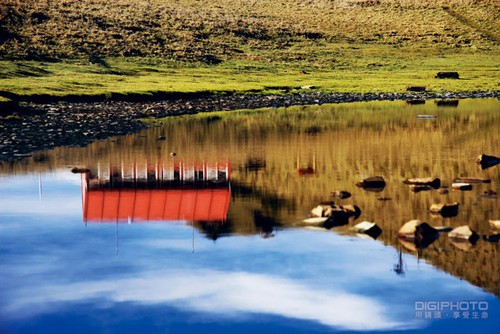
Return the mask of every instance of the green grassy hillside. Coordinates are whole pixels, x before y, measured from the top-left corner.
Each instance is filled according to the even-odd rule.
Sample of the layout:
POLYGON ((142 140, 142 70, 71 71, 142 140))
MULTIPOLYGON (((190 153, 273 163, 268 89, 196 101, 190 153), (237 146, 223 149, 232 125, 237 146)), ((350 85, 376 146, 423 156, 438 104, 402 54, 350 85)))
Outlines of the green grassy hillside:
POLYGON ((120 90, 137 92, 184 90, 183 80, 190 81, 190 68, 210 68, 193 73, 200 77, 194 90, 230 89, 228 75, 244 75, 246 69, 259 70, 263 77, 241 86, 242 79, 236 80, 237 89, 259 89, 266 85, 316 84, 327 90, 366 91, 385 91, 397 88, 379 81, 401 71, 405 77, 397 84, 429 84, 435 70, 470 70, 469 81, 432 88, 458 90, 499 89, 497 76, 500 34, 500 2, 492 0, 248 0, 0 0, 0 90, 21 94, 90 94, 120 90), (167 84, 146 78, 163 77, 180 68, 175 79, 167 84), (361 77, 360 88, 347 83, 361 77), (125 82, 123 86, 111 85, 118 79, 125 82), (43 78, 46 85, 42 88, 37 78, 43 78), (212 86, 217 79, 226 84, 212 86), (103 85, 87 86, 87 81, 103 85), (373 73, 368 82, 366 73, 373 73), (293 77, 282 80, 293 72, 293 77), (176 83, 179 76, 185 78, 176 83), (335 83, 329 80, 336 76, 335 83))

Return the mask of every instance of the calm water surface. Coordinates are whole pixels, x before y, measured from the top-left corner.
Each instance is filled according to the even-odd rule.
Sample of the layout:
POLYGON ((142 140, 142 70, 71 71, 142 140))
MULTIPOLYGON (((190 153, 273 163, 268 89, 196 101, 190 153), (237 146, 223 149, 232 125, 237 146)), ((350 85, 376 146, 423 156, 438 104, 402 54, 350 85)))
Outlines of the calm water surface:
POLYGON ((498 100, 460 100, 458 106, 442 106, 433 101, 414 106, 399 102, 377 102, 205 114, 154 121, 151 129, 134 135, 101 141, 84 148, 59 148, 49 152, 40 152, 24 162, 0 164, 0 333, 240 333, 417 332, 496 333, 500 324, 500 274, 499 243, 484 241, 482 236, 495 236, 487 220, 499 219, 498 196, 483 196, 486 190, 499 191, 499 165, 483 170, 474 161, 480 153, 499 156, 500 104, 498 100), (469 226, 482 237, 475 243, 453 243, 445 233, 423 250, 399 241, 396 235, 402 224, 416 218, 435 226, 469 226), (317 203, 333 200, 338 205, 358 205, 362 215, 345 225, 328 229, 303 223, 317 203), (415 192, 402 182, 406 177, 440 177, 444 194, 437 189, 415 192), (376 222, 383 232, 375 239, 348 231, 350 227, 362 221, 376 222), (448 188, 456 177, 488 178, 492 183, 473 184, 471 191, 459 191, 448 188), (430 214, 431 204, 456 202, 460 204, 458 215, 449 218, 430 214), (370 191, 356 187, 355 183, 374 174, 384 176, 386 187, 370 191), (347 190, 353 195, 345 200, 330 196, 334 190, 347 190), (89 168, 89 173, 71 173, 73 166, 89 168), (437 118, 420 118, 428 114, 437 118))

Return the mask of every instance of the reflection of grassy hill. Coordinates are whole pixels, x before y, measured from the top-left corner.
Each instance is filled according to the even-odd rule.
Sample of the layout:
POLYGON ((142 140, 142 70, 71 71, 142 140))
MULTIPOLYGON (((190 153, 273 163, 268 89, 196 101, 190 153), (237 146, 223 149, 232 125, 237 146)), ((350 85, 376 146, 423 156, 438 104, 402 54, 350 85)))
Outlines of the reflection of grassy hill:
POLYGON ((498 79, 495 75, 500 35, 499 4, 494 0, 455 0, 447 1, 393 0, 364 1, 358 0, 294 0, 277 2, 272 0, 113 0, 67 0, 33 1, 2 0, 0 4, 0 60, 0 83, 4 90, 21 94, 91 94, 117 92, 228 90, 262 89, 267 86, 317 85, 326 90, 346 91, 397 91, 409 84, 426 84, 432 89, 460 90, 498 89, 498 79), (466 80, 435 83, 431 81, 437 70, 459 70, 466 80), (65 64, 45 62, 64 59, 65 64), (12 60, 33 62, 18 62, 12 65, 12 60))

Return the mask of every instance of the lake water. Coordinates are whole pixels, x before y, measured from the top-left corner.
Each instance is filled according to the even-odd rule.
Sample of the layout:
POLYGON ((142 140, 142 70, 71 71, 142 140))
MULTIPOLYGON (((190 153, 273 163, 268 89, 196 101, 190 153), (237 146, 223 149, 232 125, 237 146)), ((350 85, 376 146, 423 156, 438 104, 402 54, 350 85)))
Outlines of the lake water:
POLYGON ((202 114, 151 121, 151 129, 133 135, 96 142, 85 148, 66 147, 37 153, 25 161, 0 164, 0 333, 243 333, 416 332, 497 333, 500 322, 500 274, 499 243, 483 240, 498 233, 489 227, 488 220, 499 220, 498 196, 485 196, 485 191, 499 191, 499 165, 483 170, 475 161, 479 154, 499 155, 500 125, 500 100, 461 100, 456 103, 429 101, 422 105, 400 102, 376 102, 202 114), (397 239, 400 226, 414 218, 436 226, 470 226, 480 237, 476 242, 452 242, 446 232, 425 248, 397 239), (357 219, 350 218, 347 225, 326 228, 302 222, 319 203, 329 201, 339 205, 356 205, 362 212, 357 219), (442 188, 416 192, 401 181, 416 177, 439 177, 442 188), (375 238, 349 231, 352 226, 363 221, 375 222, 383 231, 375 238), (429 213, 431 204, 459 202, 459 212, 449 217, 429 213), (450 188, 456 177, 490 179, 490 183, 473 184, 468 192, 450 188), (366 177, 383 175, 385 188, 363 189, 354 185, 366 177), (340 189, 353 195, 344 199, 330 195, 340 189), (88 168, 89 173, 71 173, 74 166, 88 168))

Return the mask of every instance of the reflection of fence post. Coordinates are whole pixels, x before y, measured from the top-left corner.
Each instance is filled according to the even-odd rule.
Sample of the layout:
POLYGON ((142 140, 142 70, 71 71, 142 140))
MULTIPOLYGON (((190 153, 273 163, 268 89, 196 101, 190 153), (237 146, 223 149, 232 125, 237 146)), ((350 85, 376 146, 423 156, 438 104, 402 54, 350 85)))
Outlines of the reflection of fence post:
POLYGON ((396 274, 401 276, 405 276, 404 266, 403 257, 402 247, 400 244, 398 252, 398 262, 396 265, 395 264, 393 269, 396 273, 396 274))
POLYGON ((41 173, 39 173, 39 200, 42 201, 43 194, 42 193, 42 184, 41 173))
POLYGON ((183 182, 184 178, 184 167, 182 162, 179 162, 179 177, 181 182, 183 182))
POLYGON ((88 199, 89 195, 88 193, 90 189, 90 182, 89 173, 83 173, 82 175, 81 173, 82 193, 82 198, 83 218, 85 226, 87 226, 88 199))
POLYGON ((312 155, 312 167, 311 164, 310 154, 307 163, 307 167, 301 167, 300 158, 300 153, 298 153, 296 162, 297 166, 296 165, 296 170, 299 175, 311 175, 316 173, 316 155, 314 152, 312 155))
POLYGON ((118 255, 118 248, 119 250, 118 241, 118 219, 116 219, 115 226, 116 226, 115 231, 116 244, 115 249, 115 255, 118 255))
POLYGON ((132 181, 135 188, 137 185, 136 179, 137 177, 136 167, 137 168, 135 161, 132 165, 132 181))

